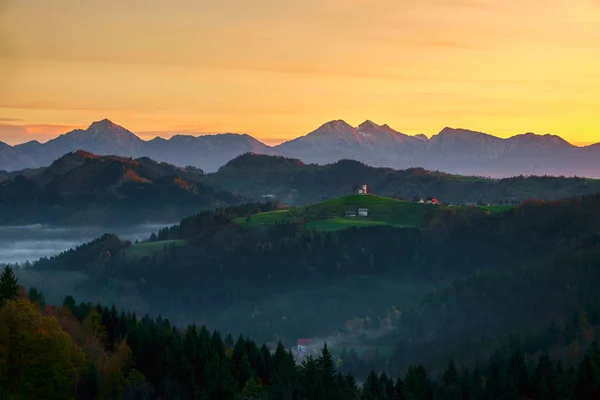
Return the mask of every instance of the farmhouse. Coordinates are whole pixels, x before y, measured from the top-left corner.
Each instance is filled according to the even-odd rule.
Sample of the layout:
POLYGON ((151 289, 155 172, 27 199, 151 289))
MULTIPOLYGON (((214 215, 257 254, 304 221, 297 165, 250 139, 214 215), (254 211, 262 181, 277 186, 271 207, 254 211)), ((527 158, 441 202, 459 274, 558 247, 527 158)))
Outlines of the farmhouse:
POLYGON ((308 346, 314 341, 311 339, 298 339, 297 342, 297 350, 298 354, 304 354, 308 353, 308 346))
POLYGON ((439 204, 439 201, 434 197, 428 197, 426 203, 427 204, 439 204))
POLYGON ((367 184, 365 182, 361 187, 357 188, 357 194, 367 194, 368 192, 367 184))
POLYGON ((368 216, 368 209, 366 208, 359 208, 358 211, 358 215, 364 217, 368 216))
POLYGON ((346 211, 345 214, 346 217, 355 217, 356 215, 356 211, 350 210, 351 211, 346 211))

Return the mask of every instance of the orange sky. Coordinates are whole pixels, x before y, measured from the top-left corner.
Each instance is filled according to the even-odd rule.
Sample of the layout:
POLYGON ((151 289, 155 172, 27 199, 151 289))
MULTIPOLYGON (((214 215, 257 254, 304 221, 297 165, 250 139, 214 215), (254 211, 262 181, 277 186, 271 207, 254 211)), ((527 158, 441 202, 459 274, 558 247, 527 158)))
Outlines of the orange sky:
POLYGON ((557 134, 575 143, 600 142, 600 0, 293 0, 100 0, 0 0, 0 140, 12 143, 43 139, 106 117, 146 137, 182 132, 244 132, 272 143, 304 134, 330 119, 344 119, 355 126, 367 118, 409 134, 435 134, 445 126, 471 128, 504 137, 528 131, 557 134))

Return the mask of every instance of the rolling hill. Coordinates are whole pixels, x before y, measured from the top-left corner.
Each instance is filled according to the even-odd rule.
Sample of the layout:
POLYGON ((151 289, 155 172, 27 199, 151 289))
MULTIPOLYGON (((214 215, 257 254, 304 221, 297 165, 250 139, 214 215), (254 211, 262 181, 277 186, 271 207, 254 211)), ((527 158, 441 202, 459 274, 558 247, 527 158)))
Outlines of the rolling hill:
POLYGON ((256 199, 261 199, 263 195, 271 195, 284 202, 293 205, 304 205, 322 201, 328 198, 341 197, 354 192, 355 185, 367 182, 371 193, 387 197, 398 195, 406 199, 411 199, 416 195, 422 197, 435 196, 442 202, 461 204, 481 201, 485 203, 507 203, 521 202, 529 198, 554 199, 586 194, 600 192, 600 180, 581 178, 537 177, 518 177, 503 179, 496 179, 467 176, 462 176, 416 168, 404 170, 394 170, 390 168, 374 168, 357 161, 343 160, 327 165, 304 164, 301 160, 256 154, 245 154, 231 161, 214 173, 207 175, 208 181, 215 186, 234 192, 246 193, 256 199))
POLYGON ((419 227, 421 214, 433 206, 395 200, 390 198, 372 195, 359 195, 355 194, 328 200, 315 204, 303 207, 273 211, 255 214, 245 218, 239 218, 235 221, 243 225, 256 227, 269 226, 277 223, 303 221, 307 229, 328 230, 336 230, 354 226, 359 227, 378 225, 390 225, 398 227, 419 227), (357 209, 365 207, 368 211, 366 216, 359 216, 357 209), (346 211, 354 212, 355 216, 345 216, 346 211))
POLYGON ((55 224, 125 224, 148 221, 161 222, 171 222, 204 209, 211 209, 220 205, 228 205, 240 203, 244 198, 225 191, 216 190, 206 183, 203 172, 190 168, 180 168, 164 163, 158 163, 148 158, 135 159, 113 156, 99 156, 83 151, 77 151, 59 158, 48 167, 28 171, 24 174, 8 174, 0 183, 0 224, 50 223, 55 224))
MULTIPOLYGON (((378 225, 387 225, 395 227, 420 228, 423 214, 445 207, 440 205, 422 204, 373 195, 354 194, 338 198, 328 200, 308 206, 289 209, 278 210, 250 215, 244 218, 236 218, 236 222, 244 226, 255 227, 266 227, 281 223, 292 222, 304 224, 305 228, 326 231, 334 231, 351 227, 362 227, 378 225), (366 209, 366 215, 360 215, 358 209, 366 209), (346 212, 355 213, 347 217, 346 212)), ((512 207, 510 206, 497 206, 493 207, 481 207, 482 211, 500 212, 512 207)))

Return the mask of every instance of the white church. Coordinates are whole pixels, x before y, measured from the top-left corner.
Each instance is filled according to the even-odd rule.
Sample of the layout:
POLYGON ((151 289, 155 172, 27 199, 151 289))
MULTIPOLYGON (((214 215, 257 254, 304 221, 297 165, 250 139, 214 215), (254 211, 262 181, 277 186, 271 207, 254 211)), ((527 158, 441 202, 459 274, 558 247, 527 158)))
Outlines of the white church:
POLYGON ((367 194, 368 192, 367 184, 365 182, 361 187, 357 188, 357 194, 367 194))

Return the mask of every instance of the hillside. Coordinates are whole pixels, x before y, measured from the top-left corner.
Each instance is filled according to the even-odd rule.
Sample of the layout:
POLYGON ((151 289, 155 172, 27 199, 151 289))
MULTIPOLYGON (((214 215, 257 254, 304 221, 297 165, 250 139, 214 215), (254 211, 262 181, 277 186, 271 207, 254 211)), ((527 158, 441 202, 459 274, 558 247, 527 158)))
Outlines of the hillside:
MULTIPOLYGON (((254 204, 200 213, 154 235, 148 244, 123 243, 113 236, 106 236, 91 244, 40 262, 20 271, 24 281, 43 285, 44 290, 56 287, 57 274, 79 276, 70 292, 91 301, 114 302, 142 313, 149 312, 168 316, 179 324, 198 322, 233 333, 294 345, 296 338, 335 336, 337 343, 347 334, 361 345, 378 345, 399 363, 441 360, 439 354, 460 353, 461 346, 483 342, 514 332, 539 335, 554 322, 566 328, 574 312, 597 303, 598 226, 600 197, 596 195, 553 202, 531 202, 496 213, 483 212, 473 207, 432 207, 421 214, 420 229, 378 225, 337 230, 305 229, 301 220, 283 224, 270 224, 256 230, 235 222, 248 216, 271 215, 267 204, 254 204), (391 322, 386 314, 394 306, 403 316, 391 322), (399 353, 388 351, 400 343, 399 353)), ((326 202, 321 207, 342 210, 355 196, 326 202)), ((379 200, 372 206, 389 210, 394 200, 379 200)), ((420 205, 397 202, 413 208, 420 205)))
POLYGON ((194 169, 185 169, 143 158, 135 159, 113 156, 97 156, 82 150, 63 156, 46 168, 25 171, 21 174, 8 174, 0 184, 0 224, 50 223, 55 224, 126 224, 145 221, 170 222, 205 209, 210 209, 220 205, 236 204, 244 199, 228 192, 213 189, 206 181, 202 172, 194 169))
POLYGON ((426 212, 440 206, 420 204, 367 194, 363 195, 356 194, 328 200, 308 206, 290 209, 279 210, 255 214, 248 217, 235 219, 236 222, 245 226, 260 227, 289 222, 303 223, 307 229, 313 229, 333 231, 350 227, 361 227, 377 225, 388 225, 398 227, 421 227, 421 216, 426 212), (366 216, 360 216, 358 211, 361 207, 368 210, 366 216), (346 216, 346 212, 352 212, 355 216, 346 216))
POLYGON ((249 194, 255 199, 261 199, 263 195, 269 194, 286 203, 293 205, 303 205, 318 202, 328 198, 341 197, 354 192, 355 186, 366 182, 373 194, 387 197, 398 196, 410 200, 416 195, 423 198, 434 196, 442 202, 459 204, 480 202, 486 203, 519 203, 529 198, 554 199, 600 192, 600 180, 579 178, 541 177, 519 177, 504 179, 487 179, 469 176, 462 176, 416 168, 404 170, 395 170, 388 168, 376 168, 351 160, 343 160, 327 165, 306 164, 296 159, 254 154, 244 154, 220 168, 218 172, 206 175, 210 183, 225 190, 249 194))
POLYGON ((165 398, 239 400, 293 399, 301 400, 412 399, 444 400, 466 398, 499 399, 527 398, 532 399, 597 399, 600 392, 600 378, 596 372, 600 367, 600 354, 596 342, 597 319, 582 326, 567 324, 563 332, 555 325, 550 338, 530 336, 523 342, 511 338, 494 343, 491 354, 481 359, 475 368, 463 358, 437 361, 434 367, 425 368, 422 364, 413 364, 401 369, 389 366, 374 347, 368 346, 340 350, 332 349, 331 343, 312 341, 307 351, 286 348, 280 343, 267 343, 260 346, 252 339, 240 336, 236 341, 232 335, 196 325, 178 326, 163 318, 137 317, 135 313, 88 302, 78 302, 70 294, 55 305, 47 303, 43 292, 35 287, 23 288, 10 268, 5 268, 0 276, 0 369, 0 397, 10 399, 161 399, 165 398), (546 347, 549 342, 567 351, 560 355, 531 350, 546 347), (564 363, 573 342, 582 356, 564 363), (578 338, 584 329, 588 330, 583 341, 578 338))

